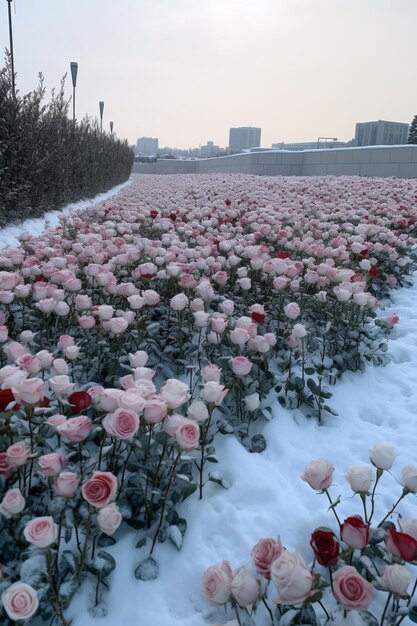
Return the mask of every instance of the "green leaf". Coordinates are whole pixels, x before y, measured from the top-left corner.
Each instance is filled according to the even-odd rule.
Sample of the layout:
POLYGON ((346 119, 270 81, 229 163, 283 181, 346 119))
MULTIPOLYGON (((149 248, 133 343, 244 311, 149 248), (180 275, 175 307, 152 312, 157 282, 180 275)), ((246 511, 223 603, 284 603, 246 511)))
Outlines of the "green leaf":
POLYGON ((408 615, 409 619, 414 623, 417 623, 417 605, 412 606, 414 607, 410 607, 408 615))
POLYGON ((252 447, 252 452, 256 453, 260 453, 264 451, 265 450, 267 445, 265 437, 261 434, 257 434, 252 437, 251 441, 252 447))
POLYGON ((225 480, 220 472, 213 472, 209 474, 208 479, 209 481, 214 482, 226 489, 230 489, 230 484, 225 480))
POLYGON ((311 378, 307 379, 307 386, 311 392, 315 394, 318 393, 319 388, 318 387, 315 381, 311 378))
POLYGON ((114 570, 116 566, 116 562, 112 555, 107 552, 101 549, 97 554, 97 555, 94 561, 94 565, 97 570, 101 571, 104 577, 110 574, 114 570))
POLYGON ((172 525, 168 527, 167 532, 167 536, 170 541, 174 544, 178 551, 181 549, 183 540, 183 536, 179 528, 175 525, 172 525))
POLYGON ((148 558, 144 560, 139 564, 135 570, 135 577, 140 580, 145 581, 155 580, 158 576, 159 572, 159 567, 157 561, 153 557, 149 556, 148 558))
POLYGON ((373 614, 368 611, 362 611, 358 613, 361 617, 363 621, 364 626, 378 626, 379 624, 378 620, 376 618, 373 614))
POLYGON ((206 457, 206 461, 210 462, 211 463, 219 463, 219 461, 218 457, 214 455, 211 455, 206 457))

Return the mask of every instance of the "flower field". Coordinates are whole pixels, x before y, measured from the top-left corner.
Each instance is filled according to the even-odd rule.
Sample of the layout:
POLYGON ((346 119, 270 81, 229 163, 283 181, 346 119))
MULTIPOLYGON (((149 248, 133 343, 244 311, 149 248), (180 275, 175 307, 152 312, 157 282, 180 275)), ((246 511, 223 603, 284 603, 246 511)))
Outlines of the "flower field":
MULTIPOLYGON (((333 402, 343 378, 389 362, 388 336, 399 320, 395 311, 385 316, 378 307, 399 287, 412 285, 417 231, 417 181, 396 179, 324 178, 267 178, 239 175, 192 176, 137 177, 116 196, 61 218, 60 225, 36 236, 22 231, 19 246, 0 250, 0 528, 2 616, 13 621, 70 624, 73 596, 91 588, 88 620, 104 615, 117 564, 117 542, 132 541, 137 554, 134 574, 143 594, 163 576, 163 543, 181 551, 195 522, 185 512, 219 496, 226 501, 234 486, 225 472, 228 445, 253 459, 271 454, 277 442, 267 432, 278 409, 289 419, 295 414, 308 432, 320 432, 350 418, 348 407, 333 402)), ((334 465, 304 449, 304 480, 330 504, 333 528, 312 528, 310 563, 281 540, 281 524, 274 536, 256 543, 252 568, 233 569, 228 561, 193 574, 202 577, 205 599, 196 600, 201 625, 214 620, 249 626, 334 623, 407 624, 417 620, 409 595, 415 575, 407 564, 417 561, 416 520, 397 521, 397 510, 417 492, 417 469, 407 457, 392 502, 377 505, 379 490, 397 455, 392 446, 375 444, 370 455, 374 468, 353 465, 347 475, 356 503, 347 513, 332 490, 334 465)))

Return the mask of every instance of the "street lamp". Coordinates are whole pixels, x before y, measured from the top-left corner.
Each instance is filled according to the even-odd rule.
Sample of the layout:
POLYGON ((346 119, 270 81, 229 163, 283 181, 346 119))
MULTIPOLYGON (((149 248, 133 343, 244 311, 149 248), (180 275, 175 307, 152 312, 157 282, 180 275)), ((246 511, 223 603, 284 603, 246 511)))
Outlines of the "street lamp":
POLYGON ((113 134, 113 121, 110 121, 110 132, 112 136, 113 134))
POLYGON ((78 63, 74 62, 71 62, 70 65, 72 78, 73 90, 73 120, 75 123, 75 93, 77 77, 78 67, 78 63))
POLYGON ((12 27, 11 4, 12 0, 6 0, 8 3, 8 18, 9 30, 10 48, 11 66, 11 70, 12 92, 13 98, 15 98, 15 83, 14 62, 13 39, 12 27))
POLYGON ((317 150, 319 148, 319 144, 320 140, 332 141, 336 141, 339 139, 332 137, 318 137, 316 147, 317 150))
POLYGON ((103 112, 104 110, 104 101, 99 101, 100 120, 100 132, 102 133, 103 112))

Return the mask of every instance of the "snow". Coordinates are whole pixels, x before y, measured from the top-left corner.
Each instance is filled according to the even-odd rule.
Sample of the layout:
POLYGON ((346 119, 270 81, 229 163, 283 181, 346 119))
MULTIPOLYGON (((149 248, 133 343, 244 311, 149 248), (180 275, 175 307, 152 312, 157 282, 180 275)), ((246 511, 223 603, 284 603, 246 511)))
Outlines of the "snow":
POLYGON ((19 224, 10 224, 0 230, 0 249, 9 246, 19 246, 19 241, 15 238, 22 232, 27 231, 34 235, 39 235, 45 228, 59 226, 59 215, 67 215, 81 209, 83 209, 107 199, 117 194, 124 188, 130 184, 130 180, 113 188, 107 192, 100 194, 93 198, 71 203, 59 210, 47 212, 42 218, 30 218, 19 224))
MULTIPOLYGON (((262 454, 251 454, 232 436, 219 436, 215 449, 220 462, 216 467, 231 485, 228 491, 213 483, 207 483, 203 500, 191 499, 184 503, 180 513, 189 522, 180 553, 170 541, 157 546, 153 555, 159 563, 159 578, 150 582, 142 582, 134 577, 135 567, 148 555, 150 544, 137 550, 135 532, 119 532, 117 545, 106 549, 116 558, 117 566, 110 579, 111 587, 107 600, 108 614, 100 620, 100 626, 112 626, 118 622, 128 626, 200 626, 226 621, 221 610, 209 607, 200 592, 202 574, 209 566, 228 559, 234 568, 245 564, 254 574, 249 551, 261 537, 280 537, 288 550, 300 550, 307 563, 312 562, 312 552, 309 546, 310 535, 317 526, 327 526, 337 530, 324 495, 317 494, 299 478, 309 460, 322 458, 332 461, 336 467, 334 483, 330 490, 334 501, 340 493, 342 501, 338 508, 341 517, 362 513, 359 496, 353 496, 344 475, 351 464, 370 465, 368 451, 376 441, 395 445, 398 455, 390 477, 386 472, 378 485, 376 520, 380 521, 401 493, 400 479, 402 466, 416 463, 417 451, 416 409, 417 405, 417 280, 412 288, 398 290, 383 314, 397 313, 401 318, 388 340, 390 363, 384 367, 368 366, 365 373, 346 373, 333 389, 334 395, 330 402, 339 415, 327 418, 323 426, 295 411, 285 410, 276 402, 273 406, 273 419, 259 426, 269 445, 262 454)), ((87 612, 90 590, 84 588, 70 608, 69 615, 74 620, 72 626, 97 626, 87 612)), ((416 498, 411 493, 402 502, 398 509, 404 518, 416 518, 416 498)))
MULTIPOLYGON (((280 536, 287 549, 300 551, 308 564, 313 560, 309 545, 310 535, 317 526, 328 526, 337 530, 325 496, 316 494, 300 477, 306 464, 313 459, 328 459, 334 463, 336 470, 331 492, 334 500, 340 495, 339 517, 362 513, 360 498, 352 494, 344 475, 351 464, 370 465, 368 451, 376 441, 395 445, 398 452, 390 477, 386 471, 378 485, 376 521, 383 517, 401 493, 401 468, 417 462, 416 408, 417 404, 417 279, 414 286, 396 291, 384 314, 397 313, 401 319, 387 341, 392 362, 384 367, 368 366, 365 373, 346 373, 332 390, 334 394, 329 404, 339 413, 337 417, 329 416, 322 427, 298 411, 284 409, 277 403, 272 404, 273 420, 256 424, 266 438, 268 446, 262 454, 252 454, 242 447, 234 436, 218 436, 215 452, 220 462, 215 467, 230 485, 229 491, 213 483, 207 483, 202 502, 195 495, 184 503, 180 512, 189 525, 180 552, 171 541, 156 546, 153 555, 159 566, 159 578, 145 582, 135 578, 135 569, 149 555, 150 543, 137 550, 138 534, 130 528, 118 529, 116 546, 104 548, 116 559, 116 568, 109 578, 111 587, 105 599, 108 611, 99 621, 88 612, 95 589, 87 585, 80 590, 67 613, 74 626, 199 626, 227 621, 222 610, 210 607, 200 593, 202 573, 210 566, 228 558, 234 569, 244 564, 254 573, 249 551, 260 538, 280 536)), ((41 220, 30 220, 20 227, 10 226, 0 233, 2 245, 10 244, 20 228, 41 229, 41 220)), ((410 493, 397 508, 404 518, 416 518, 416 497, 410 493)), ((65 208, 64 212, 84 207, 92 202, 85 201, 65 208)), ((260 608, 258 624, 264 626, 268 621, 260 608)), ((117 192, 120 187, 94 199, 98 201, 117 192)), ((56 223, 58 212, 46 216, 51 223, 56 223)), ((404 619, 404 626, 411 623, 404 619)))

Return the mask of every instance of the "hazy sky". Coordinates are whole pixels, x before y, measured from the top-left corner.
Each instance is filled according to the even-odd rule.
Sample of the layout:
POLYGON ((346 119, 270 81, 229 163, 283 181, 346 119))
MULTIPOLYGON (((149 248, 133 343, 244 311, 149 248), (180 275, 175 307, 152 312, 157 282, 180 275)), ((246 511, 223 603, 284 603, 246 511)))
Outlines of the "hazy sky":
MULTIPOLYGON (((79 63, 76 106, 78 119, 87 114, 98 116, 98 100, 105 101, 104 126, 107 130, 111 119, 118 135, 134 143, 139 136, 159 137, 160 146, 194 147, 212 140, 221 146, 228 145, 228 131, 231 126, 257 126, 262 128, 262 146, 270 146, 272 142, 314 140, 321 135, 347 140, 353 137, 355 122, 379 119, 409 122, 417 112, 417 0, 13 0, 12 7, 17 86, 22 94, 36 86, 38 71, 44 74, 48 90, 58 85, 71 60, 79 63)), ((0 39, 2 47, 8 47, 7 1, 0 0, 0 39)), ((67 77, 67 94, 72 94, 71 77, 67 77)))

